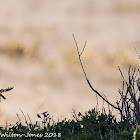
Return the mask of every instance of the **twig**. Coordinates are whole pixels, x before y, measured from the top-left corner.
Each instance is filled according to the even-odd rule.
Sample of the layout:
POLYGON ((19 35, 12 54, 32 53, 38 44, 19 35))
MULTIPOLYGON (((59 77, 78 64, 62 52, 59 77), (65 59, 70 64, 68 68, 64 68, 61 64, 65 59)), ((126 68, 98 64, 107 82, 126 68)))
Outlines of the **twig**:
POLYGON ((122 77, 126 84, 127 85, 129 84, 127 83, 123 74, 119 66, 118 65, 118 69, 120 72, 122 77))
POLYGON ((29 115, 30 114, 27 114, 31 125, 33 126, 32 123, 31 119, 29 115))
POLYGON ((136 48, 135 46, 134 49, 135 51, 139 57, 140 60, 140 53, 136 48))
POLYGON ((112 104, 101 95, 98 91, 93 88, 89 80, 88 79, 86 72, 84 68, 83 63, 81 59, 81 56, 84 50, 86 43, 86 41, 84 47, 81 53, 79 51, 78 47, 74 34, 72 34, 74 39, 77 50, 80 63, 83 71, 88 84, 93 91, 99 96, 107 103, 111 106, 116 109, 120 109, 112 104))
POLYGON ((21 109, 19 108, 23 115, 25 119, 25 121, 28 127, 28 123, 26 117, 21 109))
POLYGON ((20 119, 18 114, 16 113, 17 116, 20 123, 21 123, 20 119))

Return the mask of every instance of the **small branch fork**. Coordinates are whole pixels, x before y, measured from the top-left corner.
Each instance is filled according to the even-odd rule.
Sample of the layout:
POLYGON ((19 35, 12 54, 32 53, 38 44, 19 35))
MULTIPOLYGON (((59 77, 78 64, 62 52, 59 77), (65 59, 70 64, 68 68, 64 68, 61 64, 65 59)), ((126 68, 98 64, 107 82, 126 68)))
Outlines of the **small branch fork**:
POLYGON ((85 44, 80 54, 79 50, 76 39, 75 38, 74 34, 72 34, 74 39, 77 50, 80 63, 85 76, 86 80, 88 84, 92 90, 93 91, 100 97, 104 100, 102 101, 104 101, 114 108, 118 110, 119 110, 119 108, 115 106, 102 96, 98 91, 93 88, 89 80, 88 79, 86 72, 84 68, 84 67, 81 57, 83 53, 86 46, 87 41, 85 41, 85 44))
POLYGON ((140 60, 140 52, 134 47, 135 52, 136 52, 139 57, 140 60))
MULTIPOLYGON (((105 95, 103 96, 96 90, 93 88, 89 80, 88 79, 86 72, 84 68, 83 63, 81 57, 84 51, 86 45, 86 41, 85 44, 80 54, 78 47, 74 34, 72 34, 76 45, 77 50, 80 63, 85 76, 86 80, 88 84, 92 90, 92 91, 96 93, 96 98, 97 96, 97 95, 103 99, 103 103, 105 101, 109 105, 118 110, 119 110, 119 114, 121 115, 121 122, 125 124, 130 131, 131 125, 131 124, 135 125, 136 121, 140 126, 140 68, 131 68, 131 64, 129 67, 128 74, 128 83, 126 80, 119 66, 118 69, 120 72, 123 79, 123 85, 122 90, 118 89, 118 91, 120 95, 120 99, 116 101, 117 107, 110 103, 107 99, 105 95), (137 95, 136 97, 138 90, 139 92, 139 97, 137 100, 137 95), (126 86, 126 92, 124 89, 126 86), (139 72, 139 76, 138 74, 139 72), (138 75, 138 79, 137 77, 138 75), (136 86, 138 87, 135 87, 136 86)), ((135 50, 140 60, 140 53, 135 47, 135 50)))

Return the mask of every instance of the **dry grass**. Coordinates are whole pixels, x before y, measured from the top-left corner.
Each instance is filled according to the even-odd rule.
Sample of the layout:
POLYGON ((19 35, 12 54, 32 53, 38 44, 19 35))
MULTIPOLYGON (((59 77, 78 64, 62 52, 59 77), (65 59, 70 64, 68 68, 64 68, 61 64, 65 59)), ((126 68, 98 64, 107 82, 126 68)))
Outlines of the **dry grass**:
POLYGON ((11 41, 9 42, 8 42, 0 46, 0 53, 6 56, 7 57, 19 59, 17 58, 23 58, 21 59, 27 58, 29 60, 34 60, 32 59, 39 60, 40 60, 40 56, 39 45, 41 44, 37 43, 35 45, 33 44, 29 44, 18 41, 11 41))
POLYGON ((116 8, 115 9, 118 13, 122 14, 123 13, 128 13, 133 12, 140 11, 140 4, 136 2, 130 1, 126 2, 121 2, 117 4, 116 3, 116 8))
POLYGON ((19 42, 9 42, 5 44, 6 45, 1 46, 0 50, 2 54, 3 53, 5 55, 6 55, 10 57, 23 57, 25 53, 25 45, 19 42))

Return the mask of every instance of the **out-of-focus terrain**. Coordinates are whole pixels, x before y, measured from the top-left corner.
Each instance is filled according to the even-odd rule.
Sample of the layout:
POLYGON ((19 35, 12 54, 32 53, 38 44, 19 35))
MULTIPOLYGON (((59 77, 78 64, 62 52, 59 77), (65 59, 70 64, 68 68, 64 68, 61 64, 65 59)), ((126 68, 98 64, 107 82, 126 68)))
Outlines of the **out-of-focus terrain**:
MULTIPOLYGON (((15 123, 18 119, 15 113, 18 113, 22 121, 24 119, 19 109, 22 109, 25 114, 29 114, 32 121, 38 120, 36 114, 45 111, 49 111, 51 115, 53 115, 55 119, 72 118, 72 108, 77 112, 84 112, 95 107, 97 102, 95 93, 93 93, 87 84, 78 59, 75 44, 71 33, 75 33, 76 38, 81 51, 85 41, 87 40, 87 45, 82 57, 89 79, 95 88, 100 92, 105 94, 111 103, 115 103, 118 92, 118 88, 122 86, 122 79, 117 67, 120 66, 124 74, 127 78, 127 71, 130 64, 133 66, 139 66, 139 60, 137 55, 134 51, 134 45, 138 50, 140 47, 140 1, 136 0, 115 0, 111 1, 85 0, 70 0, 72 1, 64 0, 57 1, 55 0, 32 0, 26 1, 22 0, 4 1, 0 0, 0 88, 6 88, 10 86, 15 88, 11 91, 3 94, 8 98, 0 101, 0 124, 15 123)), ((99 107, 100 109, 102 106, 102 100, 98 97, 99 107)))

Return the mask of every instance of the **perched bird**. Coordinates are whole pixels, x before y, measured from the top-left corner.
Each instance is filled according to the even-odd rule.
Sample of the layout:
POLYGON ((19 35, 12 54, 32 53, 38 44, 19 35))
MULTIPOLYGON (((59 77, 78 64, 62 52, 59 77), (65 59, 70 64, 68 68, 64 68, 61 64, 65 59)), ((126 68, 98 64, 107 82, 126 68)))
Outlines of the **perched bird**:
POLYGON ((9 87, 6 89, 0 89, 0 97, 3 97, 1 98, 6 99, 2 94, 4 92, 6 92, 11 90, 15 87, 10 87, 9 89, 9 87))

